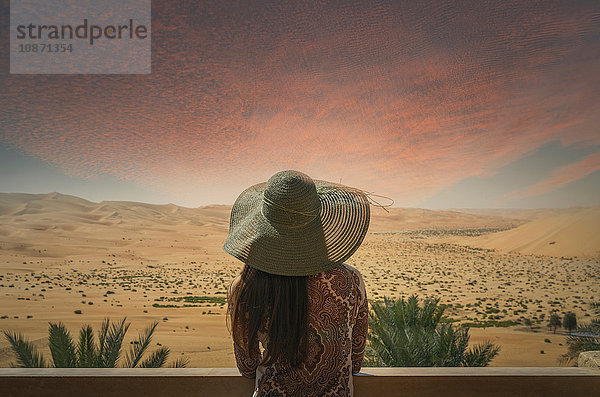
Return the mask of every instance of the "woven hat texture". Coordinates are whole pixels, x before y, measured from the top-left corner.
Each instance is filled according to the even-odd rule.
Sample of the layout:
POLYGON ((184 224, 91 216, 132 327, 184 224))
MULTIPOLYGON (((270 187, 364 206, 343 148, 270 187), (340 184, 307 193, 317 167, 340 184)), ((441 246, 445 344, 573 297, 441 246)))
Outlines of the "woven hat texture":
POLYGON ((368 196, 362 190, 331 182, 320 180, 314 180, 302 172, 291 170, 286 170, 274 174, 268 181, 251 186, 242 192, 233 205, 231 213, 229 233, 223 247, 224 251, 253 267, 268 273, 289 276, 306 276, 325 271, 345 261, 358 249, 368 230, 370 218, 370 210, 368 196))

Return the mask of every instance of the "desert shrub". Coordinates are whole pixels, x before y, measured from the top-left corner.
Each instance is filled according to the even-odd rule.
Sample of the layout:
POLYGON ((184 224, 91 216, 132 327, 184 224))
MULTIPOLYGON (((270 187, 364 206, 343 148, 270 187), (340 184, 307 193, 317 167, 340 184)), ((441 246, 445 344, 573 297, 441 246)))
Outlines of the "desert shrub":
POLYGON ((577 328, 577 323, 576 314, 572 312, 567 312, 563 317, 562 325, 565 330, 571 331, 577 328))
POLYGON ((556 333, 556 329, 561 326, 561 320, 560 316, 556 313, 551 313, 548 324, 548 326, 551 330, 552 328, 555 334, 556 333))

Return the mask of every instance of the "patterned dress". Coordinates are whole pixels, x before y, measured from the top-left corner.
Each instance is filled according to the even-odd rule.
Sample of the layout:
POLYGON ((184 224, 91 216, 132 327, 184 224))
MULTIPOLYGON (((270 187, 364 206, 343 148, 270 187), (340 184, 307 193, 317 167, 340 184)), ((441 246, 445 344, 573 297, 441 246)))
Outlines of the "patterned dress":
MULTIPOLYGON (((243 376, 256 379, 256 387, 255 396, 334 396, 338 397, 353 396, 352 374, 360 371, 364 355, 368 323, 368 306, 364 281, 359 271, 345 263, 328 271, 309 276, 307 282, 309 303, 308 308, 308 354, 306 360, 296 368, 278 363, 268 366, 260 365, 262 357, 258 344, 247 349, 242 348, 248 344, 234 339, 234 351, 238 368, 243 376)), ((268 339, 264 332, 260 332, 258 338, 262 346, 268 348, 268 339)))

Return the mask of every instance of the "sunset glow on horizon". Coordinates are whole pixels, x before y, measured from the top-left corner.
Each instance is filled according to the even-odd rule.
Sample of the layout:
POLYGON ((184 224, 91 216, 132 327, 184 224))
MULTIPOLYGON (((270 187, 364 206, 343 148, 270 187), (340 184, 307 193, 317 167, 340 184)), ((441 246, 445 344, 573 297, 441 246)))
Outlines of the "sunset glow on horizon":
MULTIPOLYGON (((2 77, 0 81, 0 192, 62 192, 94 200, 122 199, 196 206, 214 203, 231 204, 242 190, 284 169, 298 169, 314 178, 343 183, 393 198, 396 206, 419 206, 427 208, 478 207, 519 207, 593 205, 600 203, 600 5, 594 1, 413 2, 409 1, 303 2, 213 2, 153 2, 152 7, 152 73, 148 75, 8 75, 8 45, 2 45, 2 77), (105 181, 102 189, 85 189, 100 180, 105 181)), ((10 2, 2 0, 4 16, 10 2)))

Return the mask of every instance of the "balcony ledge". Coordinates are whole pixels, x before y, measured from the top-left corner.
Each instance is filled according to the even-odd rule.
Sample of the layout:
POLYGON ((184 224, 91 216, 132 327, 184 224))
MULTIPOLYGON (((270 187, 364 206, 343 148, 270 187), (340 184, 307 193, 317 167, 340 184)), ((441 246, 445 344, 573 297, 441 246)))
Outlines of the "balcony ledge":
MULTIPOLYGON (((254 380, 243 378, 235 368, 183 368, 133 369, 119 368, 113 369, 69 368, 0 368, 0 394, 13 397, 69 395, 134 397, 151 395, 168 396, 251 396, 254 380)), ((472 396, 476 395, 495 396, 517 395, 522 396, 549 396, 556 395, 583 396, 600 395, 600 370, 592 368, 552 367, 419 368, 364 368, 362 372, 354 376, 355 395, 359 397, 374 396, 381 397, 401 394, 405 396, 472 396)))

